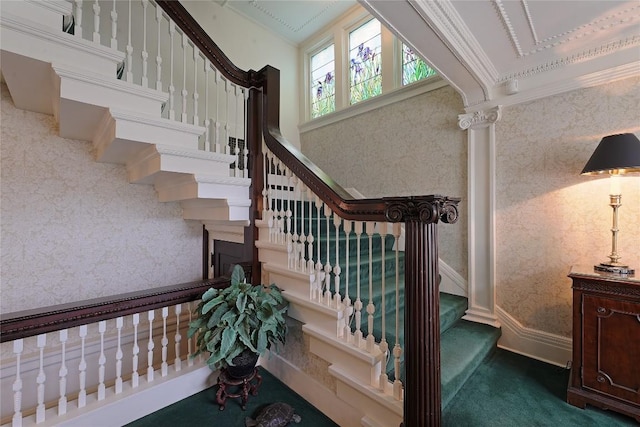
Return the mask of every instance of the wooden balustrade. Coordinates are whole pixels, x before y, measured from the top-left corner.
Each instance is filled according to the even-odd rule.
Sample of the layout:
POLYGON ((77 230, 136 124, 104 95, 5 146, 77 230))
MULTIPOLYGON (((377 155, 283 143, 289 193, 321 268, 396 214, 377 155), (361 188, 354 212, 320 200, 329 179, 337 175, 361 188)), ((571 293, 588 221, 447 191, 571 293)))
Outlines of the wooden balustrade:
MULTIPOLYGON (((78 302, 6 314, 0 318, 0 338, 3 343, 12 343, 13 359, 3 354, 3 377, 10 371, 13 376, 12 393, 13 413, 11 421, 14 427, 34 420, 31 414, 35 412, 35 422, 40 423, 84 407, 92 402, 105 400, 108 396, 121 394, 125 390, 135 389, 143 383, 152 384, 156 377, 164 377, 181 372, 184 361, 185 366, 194 365, 190 349, 195 348, 190 340, 183 340, 190 317, 180 321, 183 315, 189 316, 194 307, 190 304, 211 287, 221 288, 229 285, 228 276, 78 302), (58 382, 58 393, 51 385, 58 382)), ((7 408, 3 406, 3 422, 8 420, 7 408)))
MULTIPOLYGON (((331 240, 331 226, 336 232, 340 227, 359 236, 363 234, 370 236, 369 224, 405 223, 407 243, 405 253, 405 323, 406 361, 405 426, 410 427, 440 424, 440 404, 437 222, 453 223, 458 219, 457 199, 437 195, 364 199, 354 198, 284 138, 279 129, 280 78, 278 69, 268 66, 257 72, 239 70, 223 53, 178 1, 163 0, 135 2, 84 2, 75 0, 76 23, 74 31, 77 37, 88 36, 95 42, 118 46, 126 52, 125 79, 147 87, 150 79, 155 79, 157 89, 168 91, 167 118, 196 124, 204 128, 201 148, 236 155, 235 168, 230 175, 251 177, 251 224, 245 234, 246 260, 253 260, 251 281, 259 284, 261 275, 257 257, 255 220, 269 210, 268 197, 263 194, 268 180, 268 165, 279 164, 292 188, 309 193, 314 202, 315 216, 319 219, 321 210, 326 213, 326 239, 331 240), (124 21, 127 40, 113 40, 124 21), (110 11, 110 26, 100 25, 102 12, 110 11), (156 19, 147 19, 149 5, 161 7, 150 15, 156 19), (158 38, 155 44, 147 42, 147 31, 158 38), (156 67, 148 67, 148 56, 156 57, 156 67), (168 41, 168 51, 164 52, 160 37, 168 41), (141 22, 131 20, 137 14, 141 22), (143 35, 134 33, 142 27, 143 35), (217 98, 222 90, 225 99, 217 98), (228 144, 235 137, 235 145, 228 144)), ((153 352, 153 321, 166 321, 166 311, 156 320, 153 311, 194 299, 210 286, 223 284, 215 279, 85 302, 5 315, 1 321, 2 341, 20 342, 24 337, 37 335, 40 354, 47 342, 44 334, 80 325, 80 337, 84 340, 83 325, 132 314, 135 335, 146 321, 149 325, 147 352, 153 352)), ((341 268, 337 254, 333 265, 329 262, 330 254, 318 254, 314 264, 315 284, 311 284, 310 295, 335 306, 354 297, 353 308, 358 326, 363 321, 366 294, 342 295, 341 268)), ((292 267, 312 269, 312 257, 302 258, 303 242, 299 231, 291 228, 291 209, 280 204, 270 220, 279 222, 277 235, 284 234, 290 249, 292 267)), ((308 254, 320 248, 309 229, 304 232, 308 254)), ((44 400, 38 392, 37 416, 43 416, 44 400)), ((166 363, 166 337, 162 334, 162 364, 166 363)), ((153 377, 152 356, 147 363, 149 380, 153 377)), ((367 301, 366 314, 370 315, 378 309, 367 301)), ((395 342, 394 353, 396 365, 401 351, 395 342)), ((139 349, 135 340, 133 360, 137 363, 139 349)), ((19 367, 21 351, 19 343, 15 348, 19 367)), ((43 374, 38 376, 38 388, 46 380, 43 374)), ((14 382, 21 384, 19 373, 14 382)), ((104 382, 100 374, 100 390, 104 382)), ((66 369, 64 361, 59 372, 66 369)), ((61 381, 60 391, 66 387, 61 381)))

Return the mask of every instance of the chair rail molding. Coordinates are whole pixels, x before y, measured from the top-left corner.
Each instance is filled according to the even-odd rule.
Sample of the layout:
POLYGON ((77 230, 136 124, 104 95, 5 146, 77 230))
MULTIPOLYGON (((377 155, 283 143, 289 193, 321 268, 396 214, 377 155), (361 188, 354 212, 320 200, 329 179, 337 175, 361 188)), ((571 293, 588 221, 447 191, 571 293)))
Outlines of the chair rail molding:
POLYGON ((501 327, 495 309, 496 292, 495 285, 495 131, 495 123, 500 120, 502 107, 499 105, 493 108, 458 115, 458 124, 462 130, 467 130, 468 152, 468 243, 469 247, 468 266, 468 294, 469 306, 463 319, 501 327))

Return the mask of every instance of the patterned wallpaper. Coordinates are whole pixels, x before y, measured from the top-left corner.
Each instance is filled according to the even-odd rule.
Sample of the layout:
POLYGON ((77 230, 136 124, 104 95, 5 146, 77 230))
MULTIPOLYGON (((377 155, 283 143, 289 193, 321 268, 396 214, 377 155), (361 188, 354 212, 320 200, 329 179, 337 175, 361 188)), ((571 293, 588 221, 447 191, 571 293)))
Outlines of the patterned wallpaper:
MULTIPOLYGON (((526 327, 569 337, 571 333, 571 283, 567 275, 572 265, 584 265, 588 268, 606 259, 611 250, 611 209, 608 204, 609 183, 606 179, 581 176, 580 171, 603 136, 620 132, 632 132, 640 136, 640 78, 632 78, 596 87, 578 90, 503 109, 502 119, 496 124, 496 272, 497 304, 526 327)), ((458 95, 447 87, 388 106, 375 111, 301 134, 302 151, 344 187, 354 187, 367 196, 435 193, 462 196, 461 217, 459 224, 439 226, 441 257, 461 275, 467 277, 466 165, 466 134, 457 127, 456 120, 463 107, 458 95)), ((620 227, 619 249, 624 261, 640 270, 640 176, 629 176, 622 179, 623 198, 619 216, 620 227)))
MULTIPOLYGON (((640 76, 592 88, 578 90, 503 109, 503 117, 496 125, 497 210, 496 215, 497 233, 497 304, 519 320, 524 326, 569 337, 571 333, 571 280, 567 277, 572 265, 584 265, 590 269, 593 265, 606 260, 611 250, 611 234, 612 210, 608 204, 609 183, 607 179, 579 175, 602 137, 614 133, 632 132, 640 137, 640 76)), ((622 206, 619 211, 619 251, 624 261, 640 270, 640 175, 622 178, 622 206)))
POLYGON ((457 115, 464 111, 461 97, 450 87, 444 87, 332 124, 300 134, 302 151, 343 187, 352 187, 368 197, 438 194, 464 198, 460 205, 460 219, 455 225, 442 224, 438 227, 440 257, 466 279, 467 275, 467 207, 464 201, 467 190, 467 149, 466 134, 457 126, 457 115))
POLYGON ((179 203, 159 203, 152 186, 128 184, 124 166, 96 163, 93 159, 91 143, 60 138, 55 120, 50 116, 19 110, 14 107, 7 88, 3 82, 1 106, 2 120, 0 144, 1 172, 0 238, 1 298, 0 310, 4 313, 196 280, 201 277, 201 223, 182 220, 179 203))

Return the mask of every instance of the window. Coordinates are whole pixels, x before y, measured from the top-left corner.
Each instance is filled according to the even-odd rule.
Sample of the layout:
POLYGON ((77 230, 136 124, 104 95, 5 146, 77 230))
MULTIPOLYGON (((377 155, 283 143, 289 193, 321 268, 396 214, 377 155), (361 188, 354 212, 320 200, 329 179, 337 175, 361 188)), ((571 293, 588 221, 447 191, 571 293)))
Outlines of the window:
POLYGON ((379 21, 372 19, 355 30, 349 33, 350 95, 350 105, 381 94, 382 90, 381 47, 381 27, 379 21))
POLYGON ((300 123, 310 122, 309 127, 321 125, 349 114, 375 107, 421 91, 432 90, 445 82, 429 79, 437 74, 428 64, 362 7, 354 9, 335 21, 331 27, 326 28, 303 43, 300 49, 302 54, 304 74, 300 94, 300 103, 305 106, 300 113, 300 123), (383 96, 418 81, 426 83, 413 85, 395 96, 383 96), (313 120, 327 115, 331 116, 319 121, 313 120))
POLYGON ((437 73, 430 67, 407 46, 403 42, 402 47, 402 86, 406 85, 423 79, 432 76, 437 73))
POLYGON ((334 111, 335 109, 335 73, 334 44, 330 45, 311 57, 311 91, 310 95, 311 103, 311 118, 315 118, 334 111))

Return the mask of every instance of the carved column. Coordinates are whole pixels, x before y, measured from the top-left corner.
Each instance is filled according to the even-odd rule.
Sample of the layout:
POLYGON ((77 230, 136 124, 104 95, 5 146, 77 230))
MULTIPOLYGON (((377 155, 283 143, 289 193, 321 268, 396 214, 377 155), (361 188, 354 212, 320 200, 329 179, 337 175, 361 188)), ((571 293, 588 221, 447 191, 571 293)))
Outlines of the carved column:
POLYGON ((457 205, 460 200, 438 196, 424 196, 400 199, 384 199, 386 203, 386 215, 390 222, 405 222, 406 237, 405 250, 405 318, 404 322, 405 338, 405 374, 404 427, 441 426, 440 332, 439 309, 437 223, 440 219, 444 222, 452 223, 456 221, 458 216, 457 205))
POLYGON ((492 325, 496 327, 500 326, 495 313, 495 224, 494 220, 495 204, 495 123, 501 118, 501 105, 489 110, 459 115, 459 126, 468 132, 468 243, 469 249, 468 264, 469 268, 468 287, 469 306, 463 319, 492 325))

